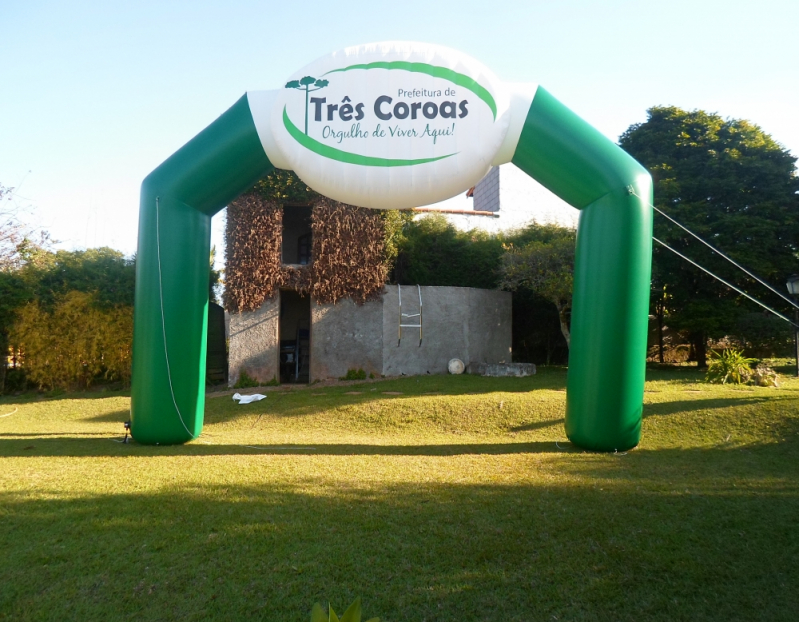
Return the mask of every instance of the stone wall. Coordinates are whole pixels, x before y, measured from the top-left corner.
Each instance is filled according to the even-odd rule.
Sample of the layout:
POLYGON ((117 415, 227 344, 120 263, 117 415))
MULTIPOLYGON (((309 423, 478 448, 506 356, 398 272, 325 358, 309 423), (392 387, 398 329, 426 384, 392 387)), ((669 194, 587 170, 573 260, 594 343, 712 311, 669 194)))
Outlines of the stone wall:
POLYGON ((280 297, 278 296, 264 302, 259 309, 249 312, 233 312, 229 314, 229 327, 228 382, 231 387, 237 382, 241 370, 245 370, 252 377, 264 383, 279 377, 279 319, 280 297))
POLYGON ((383 305, 381 300, 370 301, 359 306, 350 299, 343 299, 334 304, 311 305, 311 352, 310 375, 311 381, 342 377, 351 369, 363 369, 367 375, 371 373, 377 376, 382 375, 383 334, 382 330, 383 316, 383 305))
MULTIPOLYGON (((471 362, 511 362, 511 293, 502 291, 455 287, 421 287, 423 314, 423 343, 419 346, 419 328, 403 328, 402 337, 398 344, 399 307, 397 286, 386 286, 383 302, 383 374, 389 376, 398 375, 447 374, 447 363, 453 358, 459 358, 467 365, 471 362)), ((402 286, 402 313, 411 314, 419 313, 419 298, 417 286, 402 286)), ((403 318, 403 324, 416 324, 419 318, 403 318)))
MULTIPOLYGON (((362 369, 377 376, 445 374, 449 360, 459 357, 467 366, 471 363, 511 363, 511 293, 501 291, 454 287, 421 287, 423 310, 423 340, 419 346, 419 328, 403 328, 402 338, 398 345, 399 306, 397 286, 386 286, 380 299, 359 305, 348 299, 321 305, 311 302, 311 348, 310 381, 343 377, 349 369, 362 369)), ((242 368, 250 375, 265 383, 278 375, 279 296, 256 311, 230 314, 230 334, 229 383, 234 385, 242 368)), ((420 310, 417 286, 402 286, 403 313, 414 314, 420 310)), ((404 324, 418 324, 418 317, 402 319, 404 324)))

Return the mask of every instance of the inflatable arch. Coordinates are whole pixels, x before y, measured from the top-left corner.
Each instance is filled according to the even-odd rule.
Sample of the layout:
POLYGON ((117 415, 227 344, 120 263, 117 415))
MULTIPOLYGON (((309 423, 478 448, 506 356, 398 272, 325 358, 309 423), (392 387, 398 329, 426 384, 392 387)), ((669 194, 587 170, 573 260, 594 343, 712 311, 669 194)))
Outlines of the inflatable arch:
POLYGON ((294 170, 312 189, 337 200, 364 207, 389 209, 417 207, 446 199, 473 186, 495 165, 511 162, 581 212, 577 240, 565 427, 568 438, 579 447, 602 451, 626 450, 640 442, 652 245, 652 179, 640 164, 539 86, 500 83, 486 67, 459 52, 437 46, 394 42, 352 47, 321 58, 295 74, 278 90, 247 93, 219 118, 153 171, 142 183, 135 301, 131 433, 139 443, 179 444, 199 436, 203 425, 208 293, 208 260, 212 215, 275 168, 294 170))

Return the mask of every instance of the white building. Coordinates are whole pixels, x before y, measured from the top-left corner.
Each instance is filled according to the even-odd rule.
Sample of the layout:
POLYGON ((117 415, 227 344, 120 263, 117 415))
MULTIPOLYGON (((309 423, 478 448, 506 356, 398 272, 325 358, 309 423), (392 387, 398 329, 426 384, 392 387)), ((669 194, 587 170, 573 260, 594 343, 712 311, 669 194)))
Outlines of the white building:
POLYGON ((493 167, 485 177, 468 193, 443 202, 414 210, 421 213, 438 212, 445 214, 448 221, 460 230, 480 229, 492 233, 517 229, 533 222, 540 224, 553 224, 576 229, 579 214, 578 210, 570 206, 512 164, 493 167))

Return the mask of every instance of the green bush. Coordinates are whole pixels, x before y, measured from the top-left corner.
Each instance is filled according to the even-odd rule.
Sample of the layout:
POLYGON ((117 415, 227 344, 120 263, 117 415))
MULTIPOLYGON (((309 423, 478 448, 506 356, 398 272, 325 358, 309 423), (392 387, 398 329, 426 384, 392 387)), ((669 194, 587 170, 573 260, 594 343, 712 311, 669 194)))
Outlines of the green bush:
POLYGON ((261 383, 257 380, 249 375, 245 369, 240 370, 238 379, 233 388, 249 388, 261 386, 261 383))
POLYGON ((402 237, 397 240, 398 246, 392 281, 402 284, 409 284, 488 288, 496 288, 498 279, 496 273, 503 250, 503 238, 477 230, 459 231, 440 214, 430 214, 418 220, 405 223, 402 237))
POLYGON ((752 374, 751 364, 756 361, 754 359, 745 357, 742 351, 732 348, 728 348, 719 353, 711 351, 706 378, 706 382, 724 384, 728 383, 741 384, 748 382, 752 374))
MULTIPOLYGON (((328 608, 329 613, 326 615, 323 608, 319 603, 315 603, 312 609, 311 616, 311 622, 361 622, 361 600, 359 596, 350 606, 340 618, 337 616, 330 605, 328 608)), ((380 618, 375 617, 366 622, 380 622, 380 618)))
POLYGON ((120 381, 126 385, 130 383, 133 310, 129 305, 97 306, 97 294, 75 291, 54 297, 52 307, 44 307, 37 301, 29 303, 20 309, 10 334, 10 341, 21 353, 21 364, 28 380, 43 390, 86 388, 98 381, 120 381))
POLYGON ((118 251, 106 247, 81 251, 72 251, 40 252, 36 261, 29 262, 20 273, 29 283, 32 296, 49 311, 61 300, 73 290, 93 295, 93 305, 104 309, 121 305, 132 307, 134 299, 135 283, 135 260, 126 258, 118 251))
POLYGON ((6 394, 11 394, 25 391, 27 387, 27 380, 24 369, 20 367, 15 368, 10 368, 5 370, 5 376, 4 385, 2 388, 2 392, 6 394))
POLYGON ((741 343, 751 355, 757 352, 756 356, 787 356, 792 354, 793 338, 793 329, 781 319, 766 312, 748 312, 739 316, 734 334, 738 337, 741 343))
POLYGON ((366 372, 362 369, 354 370, 356 369, 349 369, 345 376, 339 378, 339 380, 345 381, 356 380, 365 380, 367 377, 366 372))

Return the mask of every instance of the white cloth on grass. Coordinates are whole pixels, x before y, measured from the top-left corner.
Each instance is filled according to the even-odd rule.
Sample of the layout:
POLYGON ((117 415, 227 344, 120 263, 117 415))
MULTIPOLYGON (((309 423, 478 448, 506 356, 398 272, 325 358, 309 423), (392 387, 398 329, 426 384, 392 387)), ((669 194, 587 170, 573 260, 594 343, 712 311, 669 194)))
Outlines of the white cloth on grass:
POLYGON ((236 392, 232 397, 233 400, 238 400, 239 404, 247 404, 265 399, 268 396, 261 394, 242 395, 236 392))

